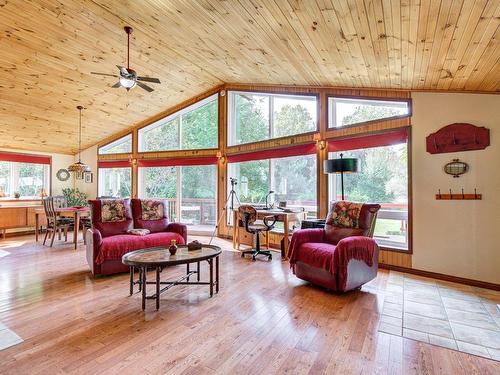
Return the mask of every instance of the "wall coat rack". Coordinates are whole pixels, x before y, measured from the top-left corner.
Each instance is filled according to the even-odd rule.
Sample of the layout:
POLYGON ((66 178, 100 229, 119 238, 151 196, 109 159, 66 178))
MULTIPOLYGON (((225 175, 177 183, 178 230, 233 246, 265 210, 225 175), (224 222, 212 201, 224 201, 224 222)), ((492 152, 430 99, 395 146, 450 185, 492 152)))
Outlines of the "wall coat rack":
POLYGON ((466 123, 455 123, 446 126, 426 137, 426 148, 427 152, 434 154, 456 152, 476 150, 484 149, 490 145, 490 132, 488 128, 482 127, 478 127, 474 125, 466 123))
POLYGON ((464 189, 461 190, 461 193, 452 193, 452 189, 449 189, 449 193, 443 194, 442 195, 441 190, 438 190, 438 194, 436 194, 435 199, 438 200, 482 200, 482 194, 478 194, 476 190, 477 189, 474 189, 474 193, 464 193, 464 189))

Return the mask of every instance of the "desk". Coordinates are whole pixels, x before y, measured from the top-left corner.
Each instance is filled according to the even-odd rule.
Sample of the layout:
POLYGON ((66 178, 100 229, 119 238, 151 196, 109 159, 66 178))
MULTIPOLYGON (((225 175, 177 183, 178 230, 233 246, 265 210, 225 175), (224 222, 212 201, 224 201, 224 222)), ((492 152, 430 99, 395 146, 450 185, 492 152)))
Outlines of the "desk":
MULTIPOLYGON (((74 207, 65 207, 63 208, 56 208, 55 210, 58 216, 65 217, 72 217, 74 220, 74 236, 73 240, 75 249, 77 248, 78 236, 79 231, 80 227, 80 217, 85 217, 90 215, 90 209, 87 207, 78 208, 74 207)), ((41 214, 45 215, 45 212, 43 208, 36 208, 35 211, 35 239, 38 243, 39 229, 39 215, 41 214)))
MULTIPOLYGON (((288 251, 289 243, 290 224, 294 222, 306 219, 308 213, 304 211, 300 211, 284 212, 283 210, 275 209, 271 210, 257 210, 257 219, 260 220, 267 216, 275 216, 277 221, 284 223, 284 247, 281 252, 282 259, 286 259, 286 255, 288 251)), ((233 212, 233 248, 236 248, 238 240, 238 211, 236 208, 233 212)), ((268 236, 269 232, 266 233, 268 236)))

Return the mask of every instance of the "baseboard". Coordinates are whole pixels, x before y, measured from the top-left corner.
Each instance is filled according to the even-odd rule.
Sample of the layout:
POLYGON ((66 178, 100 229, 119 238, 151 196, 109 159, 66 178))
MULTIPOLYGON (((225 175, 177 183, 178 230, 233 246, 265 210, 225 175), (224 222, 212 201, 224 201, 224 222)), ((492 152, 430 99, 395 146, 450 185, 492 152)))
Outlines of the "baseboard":
POLYGON ((477 280, 470 279, 427 271, 412 268, 408 268, 387 264, 383 264, 379 263, 379 268, 382 268, 402 272, 413 274, 420 276, 438 279, 441 280, 458 283, 493 290, 500 291, 500 284, 491 283, 477 280))

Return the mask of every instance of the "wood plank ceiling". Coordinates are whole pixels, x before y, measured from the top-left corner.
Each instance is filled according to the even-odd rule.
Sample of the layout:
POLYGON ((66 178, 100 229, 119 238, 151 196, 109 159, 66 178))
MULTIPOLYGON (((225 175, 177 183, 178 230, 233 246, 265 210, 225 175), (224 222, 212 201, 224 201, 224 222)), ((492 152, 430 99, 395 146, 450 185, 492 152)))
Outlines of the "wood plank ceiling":
POLYGON ((500 91, 500 49, 498 43, 500 16, 500 0, 244 0, 145 0, 141 1, 83 0, 50 0, 14 1, 0 0, 0 147, 75 154, 77 146, 77 104, 85 104, 83 146, 88 147, 157 113, 224 82, 257 83, 435 90, 500 91), (130 65, 141 75, 159 77, 163 83, 152 95, 136 88, 127 93, 124 89, 113 89, 114 79, 90 75, 91 71, 115 73, 115 64, 125 64, 126 37, 122 29, 125 24, 134 27, 130 65))

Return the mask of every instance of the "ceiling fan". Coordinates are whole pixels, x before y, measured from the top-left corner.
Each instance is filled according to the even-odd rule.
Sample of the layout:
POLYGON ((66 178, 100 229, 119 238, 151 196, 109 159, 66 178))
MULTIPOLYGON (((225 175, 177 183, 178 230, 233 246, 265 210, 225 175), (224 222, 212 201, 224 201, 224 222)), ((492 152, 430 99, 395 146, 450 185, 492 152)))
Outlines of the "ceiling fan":
POLYGON ((105 73, 91 72, 91 74, 114 77, 119 78, 119 81, 111 87, 114 88, 124 87, 128 91, 137 85, 148 92, 154 91, 154 89, 142 82, 161 83, 158 78, 154 78, 139 76, 137 74, 134 70, 130 68, 130 35, 133 31, 132 27, 128 26, 125 26, 124 29, 127 35, 127 68, 119 65, 116 65, 119 70, 119 75, 109 74, 105 73))

